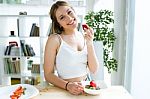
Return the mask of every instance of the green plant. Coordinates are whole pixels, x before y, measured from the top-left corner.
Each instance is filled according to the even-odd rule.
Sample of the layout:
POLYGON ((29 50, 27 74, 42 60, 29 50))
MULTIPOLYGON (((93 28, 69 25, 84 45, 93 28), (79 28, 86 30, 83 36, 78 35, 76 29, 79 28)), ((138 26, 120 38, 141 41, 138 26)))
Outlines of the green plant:
POLYGON ((104 67, 105 65, 108 69, 109 74, 113 69, 113 71, 117 71, 117 61, 113 56, 113 49, 116 38, 114 34, 114 27, 113 27, 114 25, 113 12, 109 10, 100 10, 99 12, 95 12, 93 11, 89 12, 86 14, 84 19, 85 19, 87 24, 91 27, 93 28, 94 32, 94 41, 102 41, 103 43, 104 61, 104 67))

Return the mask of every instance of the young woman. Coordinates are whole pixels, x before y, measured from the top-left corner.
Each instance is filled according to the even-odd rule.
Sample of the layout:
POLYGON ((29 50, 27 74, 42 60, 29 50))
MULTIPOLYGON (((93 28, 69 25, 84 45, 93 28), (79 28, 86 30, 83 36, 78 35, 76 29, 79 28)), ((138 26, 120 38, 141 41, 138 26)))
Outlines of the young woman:
POLYGON ((77 20, 77 16, 74 10, 67 2, 63 1, 57 1, 57 2, 53 4, 50 10, 50 15, 52 22, 51 32, 49 36, 45 47, 44 62, 44 73, 46 81, 58 87, 65 89, 71 93, 72 94, 77 95, 82 93, 83 91, 83 86, 81 85, 81 81, 85 81, 89 72, 95 73, 97 70, 99 66, 97 58, 94 51, 93 42, 93 30, 89 27, 84 31, 84 35, 77 30, 78 21, 77 20), (55 71, 56 70, 58 75, 55 75, 55 71))

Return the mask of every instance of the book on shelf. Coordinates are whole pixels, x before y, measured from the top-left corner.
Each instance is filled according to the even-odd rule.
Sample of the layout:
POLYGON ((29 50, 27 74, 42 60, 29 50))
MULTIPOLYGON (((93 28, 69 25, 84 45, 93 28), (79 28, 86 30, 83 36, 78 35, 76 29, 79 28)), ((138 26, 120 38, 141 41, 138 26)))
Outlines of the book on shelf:
POLYGON ((18 38, 20 36, 19 33, 20 33, 19 28, 19 19, 17 19, 17 24, 18 34, 18 38))
POLYGON ((13 58, 5 58, 4 61, 5 59, 4 64, 4 70, 5 74, 16 74, 20 73, 20 59, 16 58, 15 59, 13 58))
POLYGON ((10 46, 6 46, 6 48, 4 54, 4 55, 8 55, 8 51, 10 46))
POLYGON ((35 53, 32 46, 28 44, 25 44, 28 54, 28 56, 35 56, 35 53))
POLYGON ((31 36, 39 36, 39 27, 35 24, 37 23, 33 23, 31 28, 30 35, 31 36))
POLYGON ((24 56, 35 56, 35 53, 32 46, 28 44, 25 43, 25 40, 20 40, 21 46, 22 51, 24 56))
POLYGON ((35 26, 35 31, 33 36, 39 36, 39 27, 37 26, 35 26))
POLYGON ((30 35, 31 36, 33 36, 33 34, 35 30, 36 23, 33 23, 31 28, 30 35))
POLYGON ((32 64, 31 74, 32 73, 40 73, 40 64, 32 64))
POLYGON ((35 56, 35 53, 32 46, 27 44, 26 43, 26 47, 28 54, 28 56, 35 56))
POLYGON ((28 56, 27 50, 25 44, 25 40, 20 40, 21 49, 23 50, 21 50, 24 56, 28 56))
POLYGON ((25 45, 27 52, 28 56, 33 56, 29 48, 29 46, 30 45, 26 44, 25 45))

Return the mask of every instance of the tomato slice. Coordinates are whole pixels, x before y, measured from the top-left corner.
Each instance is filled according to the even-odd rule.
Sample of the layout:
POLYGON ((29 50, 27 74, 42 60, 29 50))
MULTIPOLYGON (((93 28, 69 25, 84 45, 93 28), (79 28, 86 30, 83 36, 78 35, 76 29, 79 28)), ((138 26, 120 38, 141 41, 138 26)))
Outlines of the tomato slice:
POLYGON ((11 97, 9 98, 14 99, 18 99, 20 96, 14 94, 9 96, 11 97))
POLYGON ((18 99, 24 92, 24 90, 26 89, 21 86, 20 86, 12 93, 14 94, 10 95, 10 98, 13 99, 18 99))
POLYGON ((15 91, 22 89, 22 86, 19 86, 15 91))

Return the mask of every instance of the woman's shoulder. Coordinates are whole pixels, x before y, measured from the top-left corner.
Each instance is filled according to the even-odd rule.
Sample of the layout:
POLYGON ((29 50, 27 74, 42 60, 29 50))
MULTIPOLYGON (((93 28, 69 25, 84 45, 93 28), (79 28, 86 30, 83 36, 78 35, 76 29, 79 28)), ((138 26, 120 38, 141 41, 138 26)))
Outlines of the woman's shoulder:
POLYGON ((52 44, 53 45, 59 45, 60 44, 59 35, 60 34, 53 34, 49 35, 47 42, 48 43, 52 44))
POLYGON ((55 34, 57 33, 53 34, 50 34, 48 38, 48 40, 55 41, 59 41, 59 34, 55 34))

